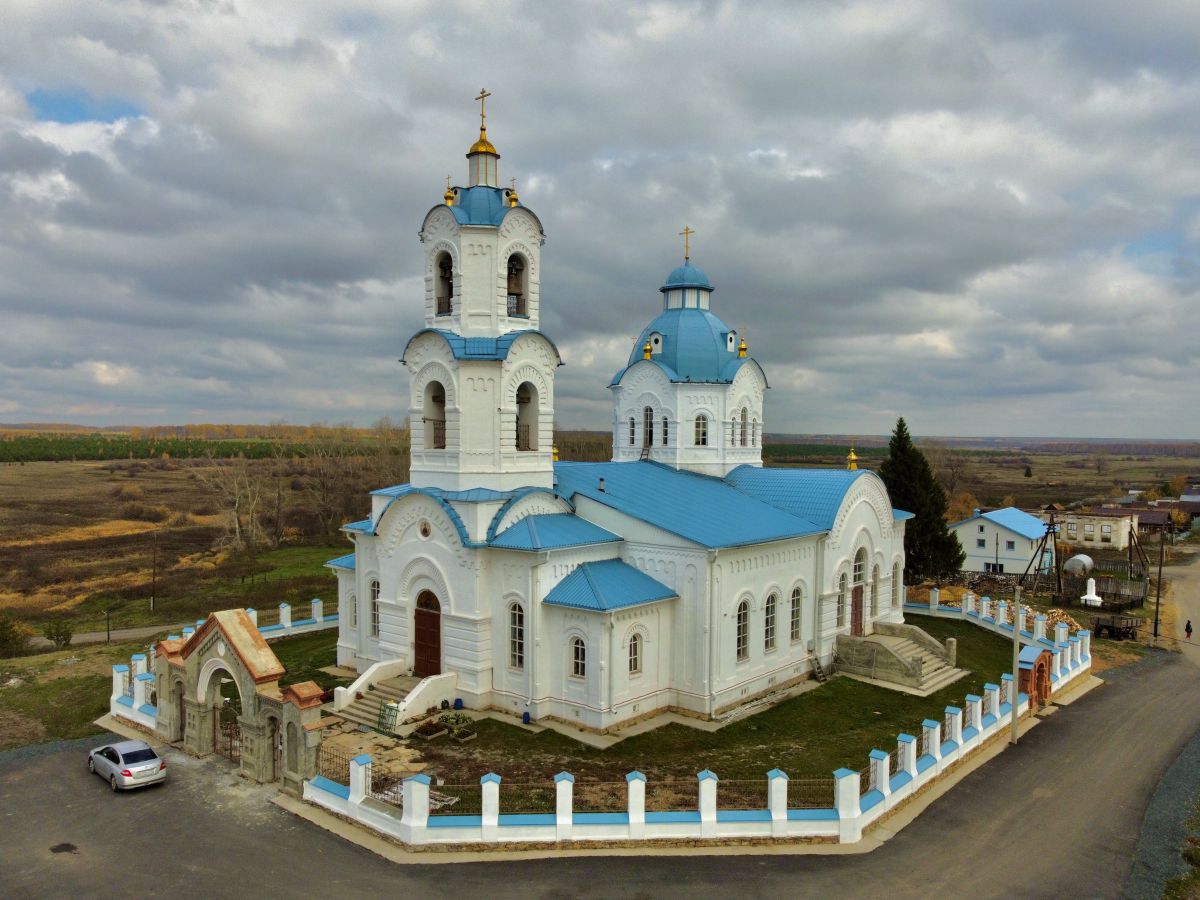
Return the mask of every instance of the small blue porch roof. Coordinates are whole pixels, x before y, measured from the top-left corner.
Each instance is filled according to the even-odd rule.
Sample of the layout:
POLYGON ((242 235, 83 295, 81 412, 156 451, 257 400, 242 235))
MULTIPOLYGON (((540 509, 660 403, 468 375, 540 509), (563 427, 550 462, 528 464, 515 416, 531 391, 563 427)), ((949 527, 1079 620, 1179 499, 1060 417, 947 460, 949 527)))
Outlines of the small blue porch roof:
POLYGON ((604 612, 677 597, 676 592, 637 569, 618 559, 613 559, 581 564, 548 593, 543 602, 547 604, 600 612, 604 612))
POLYGON ((356 553, 352 553, 327 561, 324 565, 327 567, 353 571, 356 567, 356 553))
POLYGON ((621 537, 570 513, 529 515, 510 526, 488 543, 493 548, 529 551, 557 549, 601 543, 620 541, 621 537))

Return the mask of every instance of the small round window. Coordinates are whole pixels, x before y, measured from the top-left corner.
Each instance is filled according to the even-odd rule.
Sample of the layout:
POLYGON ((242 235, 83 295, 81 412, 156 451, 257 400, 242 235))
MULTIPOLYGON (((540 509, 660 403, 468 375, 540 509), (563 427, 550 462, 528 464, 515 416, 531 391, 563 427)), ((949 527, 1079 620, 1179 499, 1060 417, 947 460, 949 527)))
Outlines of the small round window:
POLYGON ((422 520, 419 525, 419 533, 422 538, 429 538, 431 534, 431 527, 429 522, 425 520, 422 520))

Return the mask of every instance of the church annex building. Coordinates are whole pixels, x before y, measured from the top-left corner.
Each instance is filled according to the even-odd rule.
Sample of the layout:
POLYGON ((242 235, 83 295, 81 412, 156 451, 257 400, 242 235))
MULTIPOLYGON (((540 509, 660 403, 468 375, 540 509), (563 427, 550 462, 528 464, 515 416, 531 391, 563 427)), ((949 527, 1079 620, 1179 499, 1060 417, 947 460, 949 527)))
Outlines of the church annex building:
POLYGON ((713 311, 714 286, 688 258, 665 278, 658 310, 609 384, 613 405, 613 461, 604 463, 555 462, 553 449, 554 383, 560 357, 552 338, 539 330, 542 223, 512 189, 499 186, 498 154, 481 119, 479 140, 468 150, 468 185, 448 188, 443 202, 427 212, 419 233, 425 264, 425 319, 403 351, 410 376, 411 483, 375 490, 369 518, 343 526, 355 551, 327 564, 339 579, 338 663, 362 671, 386 661, 421 677, 452 673, 464 705, 559 720, 600 732, 668 710, 710 719, 809 676, 816 660, 830 664, 838 634, 870 635, 876 622, 902 623, 904 513, 893 509, 881 479, 866 470, 765 469, 762 462, 767 376, 740 336, 713 311))

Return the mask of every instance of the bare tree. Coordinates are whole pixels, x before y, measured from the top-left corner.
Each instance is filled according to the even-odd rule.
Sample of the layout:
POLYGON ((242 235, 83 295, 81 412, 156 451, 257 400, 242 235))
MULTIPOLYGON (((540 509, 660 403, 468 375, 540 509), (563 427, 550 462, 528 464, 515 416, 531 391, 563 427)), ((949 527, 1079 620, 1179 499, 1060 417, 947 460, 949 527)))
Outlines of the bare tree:
POLYGON ((210 455, 206 464, 195 469, 198 478, 214 497, 226 521, 224 543, 239 551, 253 552, 263 541, 263 531, 260 519, 267 481, 262 470, 243 455, 227 460, 217 460, 210 455))
POLYGON ((968 461, 966 455, 937 441, 926 441, 920 447, 936 477, 949 497, 953 497, 964 485, 968 461))

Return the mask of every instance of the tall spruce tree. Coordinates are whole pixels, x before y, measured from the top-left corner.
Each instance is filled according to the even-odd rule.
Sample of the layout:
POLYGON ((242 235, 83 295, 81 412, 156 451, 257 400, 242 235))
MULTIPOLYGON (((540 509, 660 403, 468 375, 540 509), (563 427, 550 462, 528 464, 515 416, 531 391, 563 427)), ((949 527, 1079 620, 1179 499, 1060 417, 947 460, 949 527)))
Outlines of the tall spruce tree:
POLYGON ((945 519, 947 500, 924 455, 913 443, 905 422, 901 416, 897 423, 889 444, 889 455, 880 467, 879 474, 887 487, 893 507, 913 513, 915 517, 906 523, 904 546, 906 557, 905 578, 910 583, 932 578, 948 577, 958 572, 963 562, 965 554, 956 537, 948 531, 945 519))

